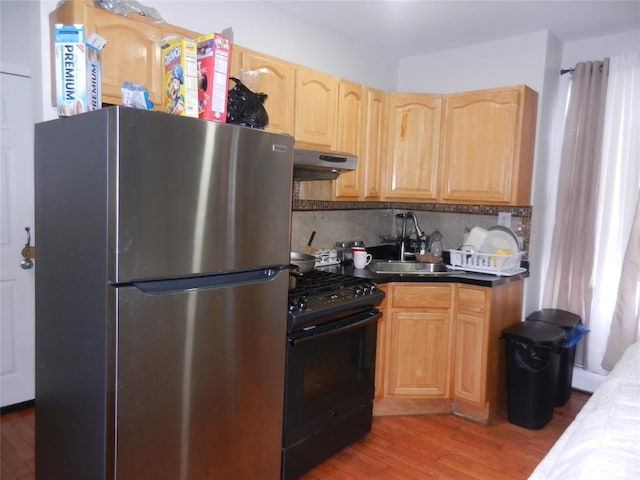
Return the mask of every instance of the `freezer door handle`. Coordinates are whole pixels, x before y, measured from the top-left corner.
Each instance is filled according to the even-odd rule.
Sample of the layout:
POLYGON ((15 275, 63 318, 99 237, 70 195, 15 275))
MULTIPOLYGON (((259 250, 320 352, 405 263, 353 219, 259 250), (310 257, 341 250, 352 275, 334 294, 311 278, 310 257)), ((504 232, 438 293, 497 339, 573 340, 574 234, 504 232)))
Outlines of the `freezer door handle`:
POLYGON ((235 272, 229 272, 200 276, 169 279, 154 280, 135 282, 131 282, 131 284, 146 294, 158 295, 183 291, 213 288, 219 288, 268 281, 274 279, 279 273, 287 267, 283 265, 279 265, 260 269, 235 272))

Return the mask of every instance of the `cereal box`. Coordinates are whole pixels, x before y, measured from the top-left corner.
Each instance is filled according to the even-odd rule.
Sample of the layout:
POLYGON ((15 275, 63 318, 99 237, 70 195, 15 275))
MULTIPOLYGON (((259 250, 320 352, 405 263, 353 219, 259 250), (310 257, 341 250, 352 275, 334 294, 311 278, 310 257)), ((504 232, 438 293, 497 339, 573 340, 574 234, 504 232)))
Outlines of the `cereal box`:
POLYGON ((56 82, 56 103, 59 116, 68 116, 99 109, 102 105, 101 92, 101 51, 106 43, 102 38, 96 35, 92 35, 89 42, 85 42, 85 33, 83 24, 64 25, 55 23, 54 41, 56 82))
POLYGON ((165 111, 171 114, 198 118, 197 64, 197 43, 193 40, 177 36, 169 36, 161 42, 165 92, 164 99, 165 111))
POLYGON ((200 118, 226 123, 229 68, 232 40, 216 33, 201 36, 197 38, 198 48, 198 109, 200 118))

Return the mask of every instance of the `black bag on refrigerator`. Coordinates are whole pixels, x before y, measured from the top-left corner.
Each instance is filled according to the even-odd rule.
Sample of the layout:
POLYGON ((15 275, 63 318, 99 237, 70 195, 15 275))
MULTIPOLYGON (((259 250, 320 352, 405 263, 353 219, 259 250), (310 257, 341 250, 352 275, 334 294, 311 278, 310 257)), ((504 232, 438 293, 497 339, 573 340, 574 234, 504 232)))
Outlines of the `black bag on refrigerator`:
POLYGON ((229 77, 237 84, 228 92, 227 123, 246 126, 254 128, 263 129, 268 123, 268 114, 263 104, 268 95, 264 93, 256 93, 251 90, 238 79, 234 77, 229 77))

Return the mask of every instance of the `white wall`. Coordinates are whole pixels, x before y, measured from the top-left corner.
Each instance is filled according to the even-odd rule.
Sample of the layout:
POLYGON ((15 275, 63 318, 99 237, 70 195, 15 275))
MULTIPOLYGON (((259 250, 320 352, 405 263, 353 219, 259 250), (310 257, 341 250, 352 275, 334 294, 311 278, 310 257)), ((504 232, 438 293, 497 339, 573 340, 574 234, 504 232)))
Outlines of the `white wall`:
POLYGON ((527 84, 538 92, 542 87, 548 32, 543 31, 526 35, 423 55, 403 58, 400 62, 397 86, 398 91, 440 93, 448 93, 518 84, 527 84))
POLYGON ((40 47, 39 6, 38 2, 23 0, 0 0, 0 63, 6 66, 20 66, 20 72, 32 78, 32 102, 33 118, 37 120, 42 119, 42 98, 40 84, 41 77, 40 47))
POLYGON ((564 46, 562 58, 562 63, 565 68, 573 67, 577 63, 583 61, 600 60, 607 57, 640 51, 640 27, 638 29, 611 35, 594 38, 568 43, 564 46))

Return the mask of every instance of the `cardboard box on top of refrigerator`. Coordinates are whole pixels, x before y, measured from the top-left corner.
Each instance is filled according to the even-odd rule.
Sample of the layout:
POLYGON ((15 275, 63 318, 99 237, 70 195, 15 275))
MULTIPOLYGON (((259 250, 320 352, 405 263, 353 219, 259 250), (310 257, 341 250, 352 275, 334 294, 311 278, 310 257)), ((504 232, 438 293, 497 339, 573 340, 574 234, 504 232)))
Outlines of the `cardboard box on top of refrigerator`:
POLYGON ((68 116, 99 109, 102 105, 101 92, 101 52, 106 43, 105 39, 93 33, 86 42, 83 24, 64 25, 55 23, 54 40, 56 83, 56 103, 59 116, 68 116))
POLYGON ((199 117, 205 119, 221 122, 226 122, 227 112, 228 86, 232 40, 218 33, 211 33, 197 37, 198 49, 198 103, 199 117))
POLYGON ((162 61, 164 76, 164 102, 165 111, 171 114, 198 118, 197 63, 197 41, 172 34, 161 41, 162 61))

